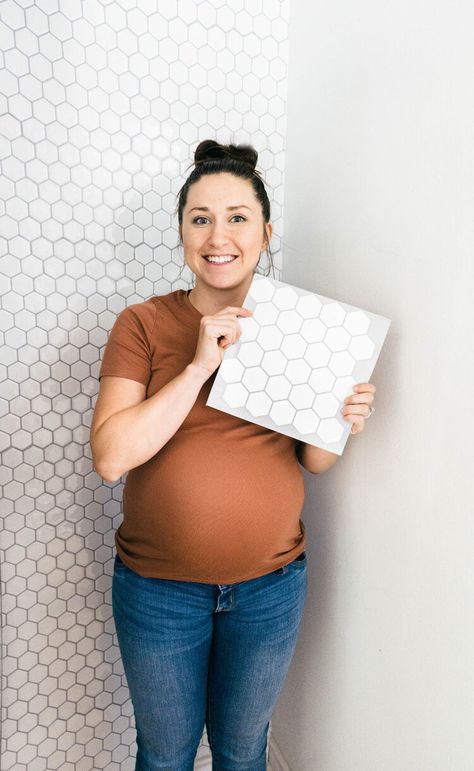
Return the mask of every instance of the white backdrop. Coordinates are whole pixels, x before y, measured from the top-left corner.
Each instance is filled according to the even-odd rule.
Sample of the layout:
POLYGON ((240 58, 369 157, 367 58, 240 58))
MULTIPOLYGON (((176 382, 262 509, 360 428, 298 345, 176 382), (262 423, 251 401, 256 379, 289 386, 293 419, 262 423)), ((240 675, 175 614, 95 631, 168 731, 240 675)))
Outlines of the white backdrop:
POLYGON ((469 771, 474 768, 473 716, 474 712, 474 511, 472 494, 474 289, 474 89, 473 4, 468 0, 432 3, 425 0, 342 0, 338 3, 293 1, 291 6, 285 200, 284 280, 387 316, 393 321, 371 380, 377 387, 375 410, 363 433, 350 437, 343 455, 323 477, 307 476, 305 519, 308 547, 309 592, 299 645, 288 681, 272 721, 273 735, 293 771, 469 771), (300 87, 311 76, 311 92, 300 87))
POLYGON ((133 768, 135 748, 132 712, 116 641, 110 603, 114 532, 121 520, 121 484, 109 487, 92 471, 88 435, 102 349, 117 313, 130 303, 190 285, 191 275, 183 265, 173 213, 177 194, 200 139, 254 143, 272 202, 276 279, 281 268, 281 249, 286 91, 288 1, 270 0, 100 2, 65 0, 7 0, 0 5, 0 34, 3 53, 0 137, 1 382, 2 584, 3 627, 2 664, 2 771, 84 771, 88 769, 127 770, 133 768))

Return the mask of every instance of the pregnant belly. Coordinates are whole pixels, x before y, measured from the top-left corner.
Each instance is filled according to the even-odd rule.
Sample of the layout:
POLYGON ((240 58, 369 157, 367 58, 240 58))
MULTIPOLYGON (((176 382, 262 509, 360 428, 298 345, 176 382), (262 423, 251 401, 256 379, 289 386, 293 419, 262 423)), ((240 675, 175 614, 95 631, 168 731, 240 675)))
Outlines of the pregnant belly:
POLYGON ((184 565, 191 573, 202 571, 204 565, 223 566, 247 567, 247 571, 266 560, 270 563, 295 548, 301 539, 299 519, 304 497, 303 479, 297 461, 288 462, 288 455, 281 458, 282 462, 269 473, 252 457, 240 458, 232 463, 223 455, 211 457, 201 455, 180 463, 175 453, 155 458, 153 462, 129 472, 124 493, 124 521, 121 527, 121 538, 138 557, 146 554, 172 569, 182 570, 184 565))

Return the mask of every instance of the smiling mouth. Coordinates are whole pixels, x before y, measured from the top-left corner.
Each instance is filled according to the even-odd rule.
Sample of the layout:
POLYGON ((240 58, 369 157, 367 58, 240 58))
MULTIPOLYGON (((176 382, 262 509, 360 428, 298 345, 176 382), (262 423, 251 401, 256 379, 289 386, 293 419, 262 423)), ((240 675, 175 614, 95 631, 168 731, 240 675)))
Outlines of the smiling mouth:
POLYGON ((207 255, 203 255, 203 259, 204 258, 208 264, 217 265, 226 265, 232 263, 239 256, 235 255, 225 255, 219 256, 207 255))

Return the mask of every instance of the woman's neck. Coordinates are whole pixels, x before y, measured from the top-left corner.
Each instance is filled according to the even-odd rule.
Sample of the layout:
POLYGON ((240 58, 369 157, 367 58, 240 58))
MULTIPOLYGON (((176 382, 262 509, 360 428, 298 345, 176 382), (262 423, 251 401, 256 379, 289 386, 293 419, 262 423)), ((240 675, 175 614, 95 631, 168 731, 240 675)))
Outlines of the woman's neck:
POLYGON ((213 315, 228 306, 242 307, 244 301, 250 286, 250 282, 247 288, 237 287, 232 288, 212 291, 207 291, 199 286, 195 286, 188 294, 189 299, 193 306, 203 315, 213 315))

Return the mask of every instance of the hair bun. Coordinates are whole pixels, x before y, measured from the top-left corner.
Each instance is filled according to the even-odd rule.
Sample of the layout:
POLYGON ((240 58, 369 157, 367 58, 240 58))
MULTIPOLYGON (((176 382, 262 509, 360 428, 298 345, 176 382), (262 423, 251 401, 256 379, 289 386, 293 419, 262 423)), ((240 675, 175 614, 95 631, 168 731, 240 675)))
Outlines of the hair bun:
POLYGON ((243 144, 237 145, 230 144, 228 145, 223 145, 214 140, 202 140, 195 151, 194 157, 195 165, 199 165, 208 161, 217 160, 223 158, 231 158, 248 164, 253 171, 256 166, 258 158, 258 153, 252 146, 243 144))

